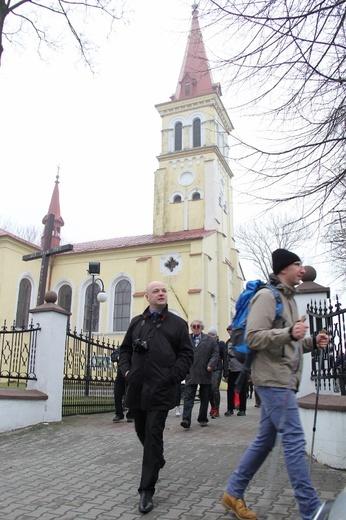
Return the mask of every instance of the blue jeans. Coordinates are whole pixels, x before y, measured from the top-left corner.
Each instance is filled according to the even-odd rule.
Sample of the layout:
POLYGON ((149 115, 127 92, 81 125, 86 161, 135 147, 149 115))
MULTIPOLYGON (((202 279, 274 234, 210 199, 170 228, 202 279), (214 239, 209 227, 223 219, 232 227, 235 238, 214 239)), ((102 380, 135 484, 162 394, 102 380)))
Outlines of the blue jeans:
POLYGON ((282 443, 286 466, 295 497, 298 503, 300 512, 304 520, 310 520, 321 504, 316 492, 312 485, 305 456, 305 439, 300 420, 298 407, 294 391, 281 388, 267 387, 255 387, 261 399, 261 417, 258 435, 245 452, 237 468, 230 478, 225 492, 237 498, 243 498, 245 490, 251 479, 263 463, 274 446, 277 433, 282 425, 282 443))

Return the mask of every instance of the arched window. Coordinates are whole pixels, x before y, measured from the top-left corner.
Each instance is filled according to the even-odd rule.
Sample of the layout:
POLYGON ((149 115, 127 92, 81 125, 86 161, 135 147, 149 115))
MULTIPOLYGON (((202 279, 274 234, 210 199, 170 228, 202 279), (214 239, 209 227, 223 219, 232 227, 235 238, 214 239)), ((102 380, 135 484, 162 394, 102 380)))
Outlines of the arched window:
POLYGON ((177 151, 182 150, 182 124, 181 122, 177 122, 175 125, 174 130, 174 150, 177 151))
POLYGON ((201 145, 201 122, 200 118, 197 118, 193 120, 193 147, 200 147, 201 145))
POLYGON ((199 192, 194 192, 192 196, 192 200, 200 200, 201 197, 199 192))
POLYGON ((27 278, 23 278, 20 283, 19 290, 17 305, 16 318, 16 326, 21 327, 21 326, 28 327, 29 312, 31 296, 31 283, 27 278))
POLYGON ((65 285, 61 286, 58 292, 58 305, 64 309, 68 312, 71 312, 72 291, 72 290, 69 285, 65 284, 65 285))
POLYGON ((113 327, 113 331, 126 331, 129 325, 130 321, 131 295, 131 283, 127 280, 123 279, 117 283, 115 287, 114 302, 113 327))
POLYGON ((173 203, 180 203, 182 202, 182 198, 181 195, 175 195, 173 199, 173 203))
POLYGON ((84 316, 83 325, 83 331, 90 331, 90 319, 91 321, 91 332, 98 332, 99 328, 99 314, 100 304, 97 299, 97 295, 101 291, 99 286, 95 281, 94 284, 91 283, 88 287, 85 294, 84 316), (94 290, 91 286, 94 285, 94 290), (93 302, 91 301, 93 298, 93 302))

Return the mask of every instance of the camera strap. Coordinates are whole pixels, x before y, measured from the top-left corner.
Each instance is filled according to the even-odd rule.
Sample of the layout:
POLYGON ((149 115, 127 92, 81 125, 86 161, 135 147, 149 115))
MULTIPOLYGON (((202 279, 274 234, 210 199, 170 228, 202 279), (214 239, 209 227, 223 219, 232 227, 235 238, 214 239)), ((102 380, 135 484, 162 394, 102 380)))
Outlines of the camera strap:
MULTIPOLYGON (((138 332, 136 340, 139 339, 144 339, 147 341, 149 341, 156 333, 161 326, 164 318, 163 317, 161 318, 159 323, 156 324, 154 329, 150 329, 151 335, 149 332, 149 334, 146 338, 142 338, 142 334, 143 328, 144 327, 147 316, 145 316, 140 322, 140 328, 138 332)), ((134 336, 137 329, 138 328, 136 325, 136 328, 134 332, 134 336)))
MULTIPOLYGON (((146 314, 137 321, 133 335, 136 341, 138 339, 144 339, 141 337, 146 318, 151 318, 151 314, 146 314), (138 331, 138 326, 140 327, 138 331)), ((162 314, 159 319, 160 319, 159 323, 156 323, 155 329, 152 332, 147 338, 143 338, 149 341, 161 327, 167 315, 166 314, 162 314)), ((176 358, 178 357, 178 349, 176 345, 172 344, 172 338, 161 328, 161 333, 166 339, 175 354, 176 358)), ((154 322, 153 323, 154 326, 154 322)))

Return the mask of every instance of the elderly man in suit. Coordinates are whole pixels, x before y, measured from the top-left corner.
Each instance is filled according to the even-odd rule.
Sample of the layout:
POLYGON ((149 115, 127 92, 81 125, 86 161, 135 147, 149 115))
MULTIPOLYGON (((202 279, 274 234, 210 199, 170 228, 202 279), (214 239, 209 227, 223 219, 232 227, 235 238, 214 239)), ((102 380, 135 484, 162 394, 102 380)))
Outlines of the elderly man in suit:
POLYGON ((191 417, 198 385, 199 385, 200 408, 197 420, 200 426, 204 427, 208 425, 208 408, 211 391, 212 381, 212 372, 217 366, 219 358, 219 354, 216 342, 212 337, 202 332, 204 327, 201 320, 196 319, 191 322, 191 341, 194 347, 194 360, 185 381, 185 390, 183 414, 181 425, 184 428, 189 429, 191 424, 191 417))

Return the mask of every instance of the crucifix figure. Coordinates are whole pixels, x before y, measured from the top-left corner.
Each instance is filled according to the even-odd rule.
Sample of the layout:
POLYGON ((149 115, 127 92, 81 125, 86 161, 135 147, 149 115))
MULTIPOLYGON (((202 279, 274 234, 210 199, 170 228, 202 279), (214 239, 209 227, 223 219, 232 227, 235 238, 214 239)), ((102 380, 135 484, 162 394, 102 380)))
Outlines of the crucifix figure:
POLYGON ((39 282, 37 302, 37 306, 44 304, 44 295, 46 291, 47 278, 49 262, 49 258, 54 255, 73 250, 73 244, 68 244, 51 248, 52 234, 53 234, 55 215, 50 212, 45 228, 44 237, 45 237, 43 250, 39 252, 26 255, 22 257, 23 261, 28 261, 40 258, 42 258, 39 282))

